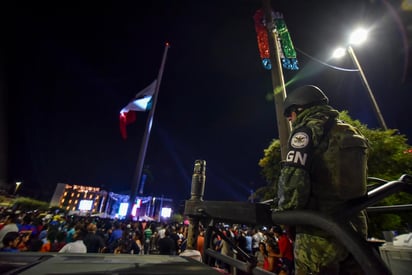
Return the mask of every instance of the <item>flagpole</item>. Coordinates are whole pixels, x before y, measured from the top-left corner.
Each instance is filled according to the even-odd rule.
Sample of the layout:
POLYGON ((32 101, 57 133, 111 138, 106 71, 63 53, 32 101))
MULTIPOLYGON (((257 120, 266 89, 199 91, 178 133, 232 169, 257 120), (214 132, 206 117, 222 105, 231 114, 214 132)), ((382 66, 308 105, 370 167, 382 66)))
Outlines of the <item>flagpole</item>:
POLYGON ((167 55, 168 49, 171 46, 166 42, 163 56, 161 65, 159 70, 158 77, 156 82, 155 91, 153 95, 152 104, 149 113, 141 146, 134 176, 132 181, 131 188, 129 203, 127 212, 126 217, 131 219, 131 214, 134 203, 136 199, 137 192, 142 176, 144 162, 150 135, 155 110, 157 102, 158 95, 163 73, 164 68, 167 55))

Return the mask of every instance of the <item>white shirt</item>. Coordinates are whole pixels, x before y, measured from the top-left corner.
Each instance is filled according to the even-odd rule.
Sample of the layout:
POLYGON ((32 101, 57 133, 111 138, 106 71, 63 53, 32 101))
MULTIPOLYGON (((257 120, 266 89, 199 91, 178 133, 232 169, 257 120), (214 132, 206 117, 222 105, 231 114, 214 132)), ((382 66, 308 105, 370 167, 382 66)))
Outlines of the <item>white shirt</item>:
POLYGON ((83 240, 76 240, 78 241, 68 243, 61 248, 59 252, 60 253, 87 253, 87 248, 84 243, 83 240))
POLYGON ((161 239, 165 237, 165 230, 167 229, 164 228, 162 228, 158 230, 158 235, 160 240, 161 239))

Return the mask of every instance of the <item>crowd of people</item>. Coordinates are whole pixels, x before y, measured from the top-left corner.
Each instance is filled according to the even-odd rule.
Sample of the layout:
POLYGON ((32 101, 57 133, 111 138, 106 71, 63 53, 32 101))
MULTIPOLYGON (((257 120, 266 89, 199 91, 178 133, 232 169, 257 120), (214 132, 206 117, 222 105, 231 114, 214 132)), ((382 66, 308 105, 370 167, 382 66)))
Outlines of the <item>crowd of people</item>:
POLYGON ((176 223, 165 223, 149 221, 131 221, 91 217, 56 215, 49 214, 44 217, 40 217, 33 214, 24 213, 18 214, 8 212, 1 214, 0 227, 0 251, 15 252, 33 251, 40 252, 83 253, 113 253, 118 254, 122 253, 135 254, 160 254, 177 255, 181 249, 187 227, 176 223))
MULTIPOLYGON (((151 221, 134 221, 128 220, 106 219, 94 217, 71 216, 51 214, 41 216, 34 213, 22 213, 2 212, 0 216, 0 252, 26 252, 91 253, 135 254, 139 255, 148 254, 173 255, 180 255, 186 248, 188 225, 184 223, 170 223, 151 221)), ((255 228, 237 225, 219 225, 219 229, 226 238, 221 237, 217 234, 213 236, 213 244, 212 248, 222 254, 242 260, 237 254, 233 247, 238 247, 251 256, 256 257, 258 267, 279 274, 292 274, 293 266, 293 242, 281 227, 277 226, 269 228, 255 228)), ((202 257, 204 251, 204 227, 200 225, 196 248, 202 257)), ((226 273, 231 273, 231 268, 223 262, 215 261, 208 264, 226 273)))
MULTIPOLYGON (((222 231, 224 238, 217 234, 212 237, 213 246, 215 250, 223 255, 236 258, 240 260, 244 260, 245 255, 254 256, 257 262, 256 266, 276 274, 293 274, 294 267, 293 250, 293 239, 291 230, 277 225, 268 228, 264 227, 251 227, 235 225, 229 226, 222 226, 220 230, 222 231), (232 248, 236 246, 246 253, 243 255, 232 248)), ((228 273, 232 273, 231 266, 216 260, 213 264, 217 267, 222 269, 228 273)))

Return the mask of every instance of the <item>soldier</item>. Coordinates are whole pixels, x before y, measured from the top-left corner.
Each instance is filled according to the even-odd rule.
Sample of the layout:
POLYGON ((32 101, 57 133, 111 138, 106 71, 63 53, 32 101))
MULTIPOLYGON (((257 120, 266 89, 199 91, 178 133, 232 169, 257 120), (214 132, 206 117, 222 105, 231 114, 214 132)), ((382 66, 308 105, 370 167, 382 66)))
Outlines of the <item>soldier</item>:
MULTIPOLYGON (((366 195, 367 151, 368 145, 366 139, 353 127, 338 120, 338 111, 328 105, 329 101, 325 94, 317 87, 308 84, 291 92, 284 101, 284 114, 292 123, 292 132, 289 139, 286 159, 282 164, 281 174, 278 183, 277 210, 289 210, 293 209, 318 211, 326 215, 332 215, 342 208, 347 200, 366 195)), ((317 228, 308 226, 297 226, 294 251, 296 275, 305 274, 339 274, 339 269, 343 270, 343 263, 353 263, 360 268, 351 257, 346 248, 333 237, 317 228)), ((350 220, 355 229, 366 238, 367 231, 366 216, 363 212, 350 220)), ((357 268, 351 267, 350 274, 357 274, 357 268)))

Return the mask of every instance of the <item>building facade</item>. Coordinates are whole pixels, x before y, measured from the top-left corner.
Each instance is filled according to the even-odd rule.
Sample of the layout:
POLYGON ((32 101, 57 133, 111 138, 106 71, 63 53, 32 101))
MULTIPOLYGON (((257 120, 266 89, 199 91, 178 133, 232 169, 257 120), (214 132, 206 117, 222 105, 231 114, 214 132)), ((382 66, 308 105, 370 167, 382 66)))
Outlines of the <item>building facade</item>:
POLYGON ((94 187, 78 185, 73 185, 61 183, 58 183, 55 190, 50 203, 50 207, 59 207, 69 212, 75 211, 89 213, 99 213, 104 212, 105 206, 107 202, 107 191, 102 190, 98 187, 94 187))

